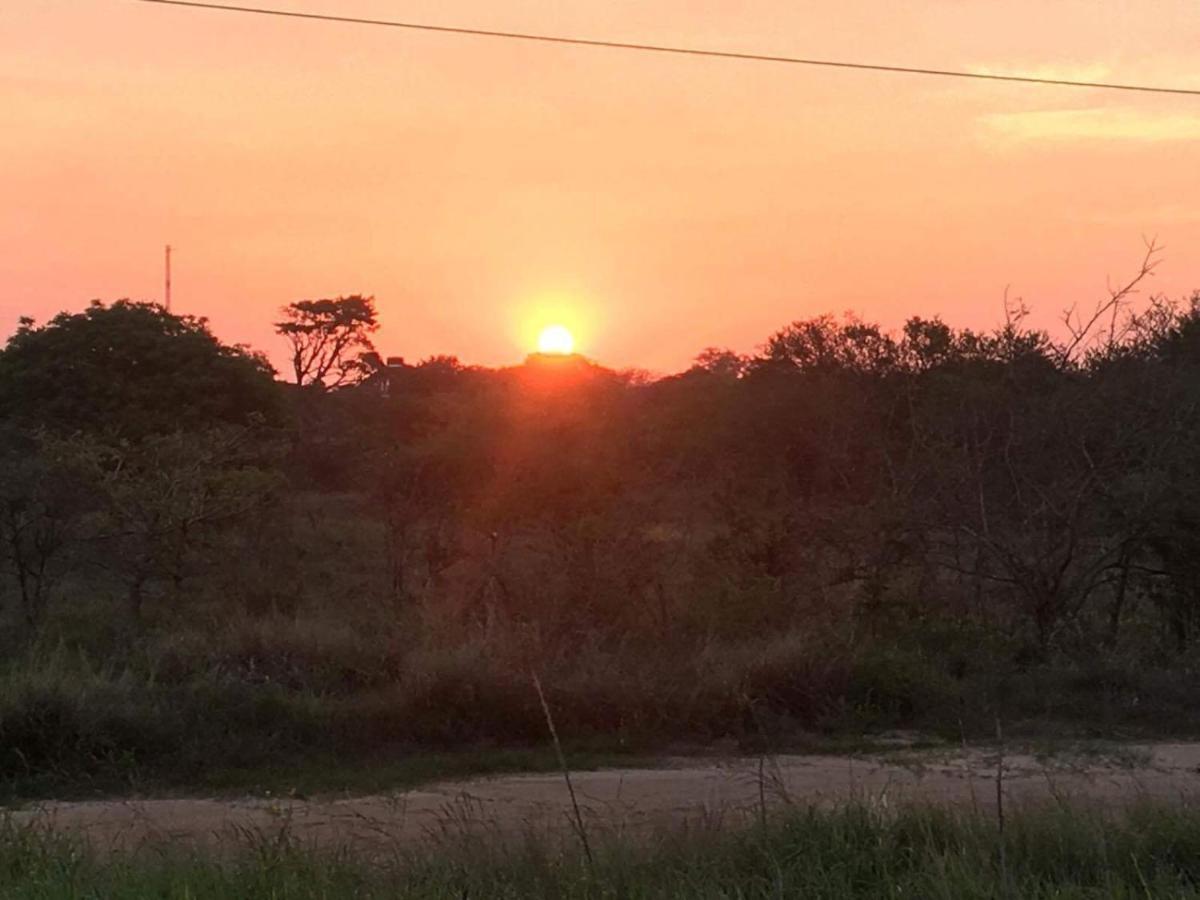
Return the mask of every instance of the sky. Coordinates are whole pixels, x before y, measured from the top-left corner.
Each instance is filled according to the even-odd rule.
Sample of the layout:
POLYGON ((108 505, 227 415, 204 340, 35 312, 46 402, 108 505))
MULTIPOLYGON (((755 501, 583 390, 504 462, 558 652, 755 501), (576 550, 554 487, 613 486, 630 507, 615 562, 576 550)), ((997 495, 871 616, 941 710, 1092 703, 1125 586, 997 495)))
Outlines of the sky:
MULTIPOLYGON (((1005 290, 1033 308, 1035 323, 1052 329, 1066 306, 1092 304, 1141 262, 1144 238, 1155 236, 1165 249, 1151 289, 1176 297, 1200 288, 1200 98, 941 79, 542 45, 174 8, 126 0, 11 0, 0 5, 0 336, 10 333, 23 314, 40 321, 98 298, 162 299, 163 245, 174 245, 174 311, 206 316, 221 339, 262 348, 282 367, 282 345, 271 329, 281 306, 293 300, 361 293, 378 299, 380 352, 413 360, 444 353, 484 366, 515 363, 534 348, 539 328, 559 321, 574 331, 578 349, 607 366, 677 372, 707 345, 749 352, 790 320, 849 311, 894 329, 910 315, 939 315, 956 326, 989 327, 1001 320, 1005 290)), ((1194 0, 913 0, 909 2, 733 0, 262 0, 262 5, 347 15, 913 66, 1199 87, 1200 9, 1194 0)))

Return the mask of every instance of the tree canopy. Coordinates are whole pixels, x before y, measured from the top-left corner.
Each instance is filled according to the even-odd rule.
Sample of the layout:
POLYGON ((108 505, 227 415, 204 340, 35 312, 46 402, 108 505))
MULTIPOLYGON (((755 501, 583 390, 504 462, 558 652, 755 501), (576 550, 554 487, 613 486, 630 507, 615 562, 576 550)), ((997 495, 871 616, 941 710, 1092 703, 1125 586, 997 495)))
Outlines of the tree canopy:
POLYGON ((370 370, 362 357, 375 351, 369 335, 378 329, 374 298, 358 295, 331 299, 305 300, 294 302, 283 308, 284 321, 276 323, 276 331, 290 343, 294 379, 297 385, 333 388, 361 380, 370 370))
POLYGON ((81 313, 62 313, 41 327, 26 317, 0 353, 0 415, 24 427, 41 427, 60 432, 112 431, 127 438, 224 424, 241 426, 253 418, 277 419, 280 405, 270 364, 261 356, 242 347, 223 344, 212 334, 205 319, 172 314, 158 304, 120 300, 108 305, 97 300, 81 313))

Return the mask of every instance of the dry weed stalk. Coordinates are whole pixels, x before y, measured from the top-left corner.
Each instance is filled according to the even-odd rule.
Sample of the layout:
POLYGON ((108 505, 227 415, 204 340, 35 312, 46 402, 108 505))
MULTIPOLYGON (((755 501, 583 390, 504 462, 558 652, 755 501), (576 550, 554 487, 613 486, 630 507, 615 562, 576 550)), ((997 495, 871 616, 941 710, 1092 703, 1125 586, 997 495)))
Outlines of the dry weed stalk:
POLYGON ((535 669, 531 668, 530 674, 542 708, 572 805, 574 827, 579 838, 590 870, 594 864, 592 853, 580 807, 578 803, 571 776, 549 705, 546 699, 540 679, 535 669))
POLYGON ((996 735, 998 744, 995 782, 996 792, 996 809, 998 829, 999 851, 999 857, 1002 883, 1001 890, 1004 897, 1011 896, 1007 857, 1004 804, 1003 797, 1004 741, 1000 715, 998 713, 995 718, 996 735))

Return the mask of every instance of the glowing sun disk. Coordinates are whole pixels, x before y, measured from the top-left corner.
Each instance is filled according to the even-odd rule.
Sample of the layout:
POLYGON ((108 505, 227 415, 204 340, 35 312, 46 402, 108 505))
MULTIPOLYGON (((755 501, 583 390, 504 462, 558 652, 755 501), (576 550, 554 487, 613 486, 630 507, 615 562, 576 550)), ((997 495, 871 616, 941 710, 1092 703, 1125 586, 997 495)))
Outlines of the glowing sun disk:
POLYGON ((538 340, 538 351, 543 354, 564 355, 569 355, 573 353, 575 344, 573 336, 567 328, 561 325, 549 325, 541 331, 538 340))

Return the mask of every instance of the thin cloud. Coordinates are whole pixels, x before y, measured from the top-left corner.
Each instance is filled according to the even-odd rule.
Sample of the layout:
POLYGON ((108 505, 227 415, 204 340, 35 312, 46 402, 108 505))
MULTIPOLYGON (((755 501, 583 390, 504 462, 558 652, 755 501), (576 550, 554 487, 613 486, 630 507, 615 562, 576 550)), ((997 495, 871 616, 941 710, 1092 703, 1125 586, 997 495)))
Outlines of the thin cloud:
POLYGON ((983 115, 977 120, 986 136, 1005 142, 1019 143, 1040 142, 1109 141, 1148 143, 1161 142, 1200 141, 1200 115, 1181 113, 1159 113, 1131 108, 1087 108, 1083 109, 1060 109, 983 115))

